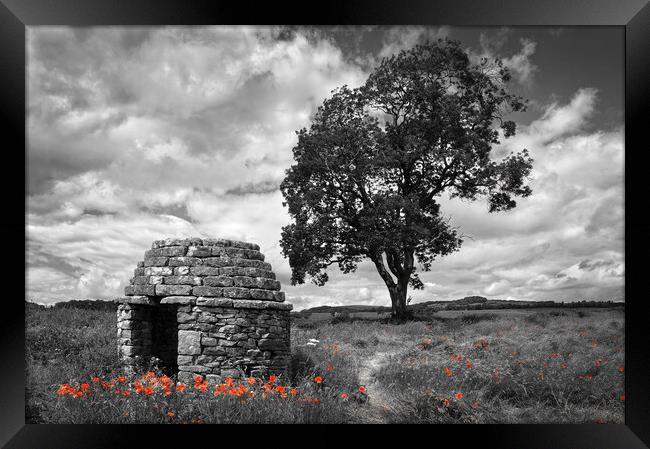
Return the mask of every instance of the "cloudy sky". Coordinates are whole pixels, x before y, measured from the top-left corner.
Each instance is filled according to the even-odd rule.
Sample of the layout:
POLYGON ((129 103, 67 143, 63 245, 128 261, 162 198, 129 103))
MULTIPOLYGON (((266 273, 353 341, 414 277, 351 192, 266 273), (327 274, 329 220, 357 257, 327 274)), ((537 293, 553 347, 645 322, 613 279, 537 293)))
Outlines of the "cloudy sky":
POLYGON ((373 265, 364 262, 355 274, 330 273, 330 282, 323 288, 312 284, 291 287, 289 262, 281 257, 278 241, 281 229, 289 220, 278 186, 292 161, 292 148, 297 141, 295 131, 309 125, 309 116, 335 86, 360 86, 379 59, 423 41, 446 36, 460 40, 472 58, 501 57, 513 73, 513 90, 530 100, 529 110, 516 116, 519 134, 503 142, 497 152, 528 149, 535 160, 531 197, 519 201, 516 210, 488 215, 486 204, 442 200, 444 211, 467 237, 459 252, 436 261, 431 272, 422 274, 426 289, 412 293, 413 301, 456 299, 473 293, 491 298, 540 300, 623 299, 624 272, 623 133, 623 28, 523 28, 377 27, 310 28, 222 27, 112 28, 29 27, 27 32, 28 82, 27 297, 43 304, 69 299, 114 297, 121 294, 137 262, 155 239, 178 236, 214 236, 258 242, 296 309, 325 304, 389 304, 389 296, 373 265))

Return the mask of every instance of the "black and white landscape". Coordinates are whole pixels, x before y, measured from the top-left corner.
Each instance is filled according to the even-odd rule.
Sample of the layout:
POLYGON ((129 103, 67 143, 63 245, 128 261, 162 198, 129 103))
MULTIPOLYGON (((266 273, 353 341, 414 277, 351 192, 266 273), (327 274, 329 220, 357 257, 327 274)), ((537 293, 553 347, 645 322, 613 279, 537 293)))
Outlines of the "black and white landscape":
POLYGON ((27 367, 27 421, 40 423, 623 423, 624 402, 624 213, 623 30, 616 28, 534 28, 216 26, 208 27, 29 27, 27 34, 28 141, 26 345, 27 367), (135 359, 136 352, 165 345, 166 361, 135 359), (146 307, 164 304, 165 330, 153 318, 146 307), (251 365, 253 358, 276 361, 272 373, 251 365), (270 309, 283 310, 280 322, 270 309), (150 342, 164 334, 170 341, 150 342), (132 363, 126 370, 124 350, 132 363))

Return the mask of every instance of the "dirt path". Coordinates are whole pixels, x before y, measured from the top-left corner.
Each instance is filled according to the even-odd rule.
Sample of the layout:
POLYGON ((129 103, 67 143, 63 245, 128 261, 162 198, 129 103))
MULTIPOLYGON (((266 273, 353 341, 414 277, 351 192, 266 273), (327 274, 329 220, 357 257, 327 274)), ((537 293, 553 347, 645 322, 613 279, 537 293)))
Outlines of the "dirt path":
POLYGON ((364 385, 369 399, 368 402, 369 407, 365 408, 362 417, 363 423, 384 423, 386 414, 390 411, 390 402, 385 389, 375 380, 375 375, 384 364, 388 363, 391 356, 396 354, 396 352, 376 352, 370 357, 362 361, 359 373, 359 381, 360 385, 364 385))

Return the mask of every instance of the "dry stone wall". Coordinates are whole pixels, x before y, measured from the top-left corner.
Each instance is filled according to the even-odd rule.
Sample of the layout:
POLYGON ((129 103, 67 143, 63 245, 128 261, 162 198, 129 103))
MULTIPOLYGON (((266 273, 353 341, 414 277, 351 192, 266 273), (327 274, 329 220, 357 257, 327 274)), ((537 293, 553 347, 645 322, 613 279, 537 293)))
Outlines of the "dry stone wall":
POLYGON ((292 306, 286 302, 278 280, 256 244, 222 239, 186 238, 154 241, 151 249, 145 252, 144 260, 139 263, 120 303, 117 313, 119 354, 125 367, 133 370, 148 364, 151 357, 156 357, 164 370, 178 374, 179 381, 187 381, 196 376, 209 378, 230 376, 279 374, 285 371, 290 361, 290 323, 289 314, 292 306))

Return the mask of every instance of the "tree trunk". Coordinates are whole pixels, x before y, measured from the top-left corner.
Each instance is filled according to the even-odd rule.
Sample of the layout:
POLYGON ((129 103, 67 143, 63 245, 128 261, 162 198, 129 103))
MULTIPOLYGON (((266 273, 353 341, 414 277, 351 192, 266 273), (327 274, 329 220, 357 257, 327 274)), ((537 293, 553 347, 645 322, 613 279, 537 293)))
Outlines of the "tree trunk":
POLYGON ((408 283, 408 278, 400 278, 395 286, 389 289, 392 306, 391 319, 396 322, 406 322, 410 315, 407 310, 407 306, 406 302, 408 283))

